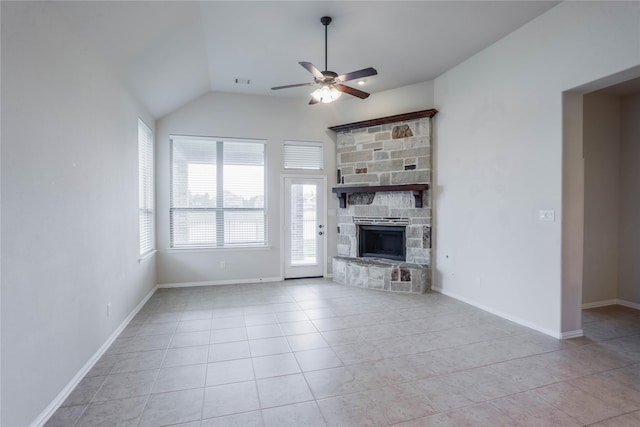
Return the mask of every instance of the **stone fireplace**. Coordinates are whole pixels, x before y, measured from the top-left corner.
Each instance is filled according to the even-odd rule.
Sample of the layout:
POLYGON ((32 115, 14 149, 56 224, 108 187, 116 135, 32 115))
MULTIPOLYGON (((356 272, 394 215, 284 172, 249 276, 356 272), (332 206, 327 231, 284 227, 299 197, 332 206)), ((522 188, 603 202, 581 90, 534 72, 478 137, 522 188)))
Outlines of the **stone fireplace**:
POLYGON ((341 201, 337 216, 338 230, 337 256, 333 260, 333 280, 343 284, 388 291, 422 293, 431 289, 431 194, 429 190, 431 182, 431 119, 436 113, 435 109, 423 111, 330 128, 337 132, 337 172, 338 186, 333 189, 341 201))

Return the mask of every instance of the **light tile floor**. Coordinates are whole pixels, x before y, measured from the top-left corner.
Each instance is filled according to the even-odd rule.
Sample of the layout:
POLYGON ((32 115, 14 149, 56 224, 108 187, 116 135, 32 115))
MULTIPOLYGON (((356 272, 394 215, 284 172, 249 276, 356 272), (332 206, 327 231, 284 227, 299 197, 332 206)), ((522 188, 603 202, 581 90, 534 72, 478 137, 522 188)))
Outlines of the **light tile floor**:
POLYGON ((441 294, 409 295, 385 293, 337 285, 325 279, 306 279, 272 284, 255 284, 158 290, 48 422, 46 426, 278 426, 493 426, 640 426, 640 311, 616 306, 583 311, 585 337, 561 341, 520 326, 441 294))

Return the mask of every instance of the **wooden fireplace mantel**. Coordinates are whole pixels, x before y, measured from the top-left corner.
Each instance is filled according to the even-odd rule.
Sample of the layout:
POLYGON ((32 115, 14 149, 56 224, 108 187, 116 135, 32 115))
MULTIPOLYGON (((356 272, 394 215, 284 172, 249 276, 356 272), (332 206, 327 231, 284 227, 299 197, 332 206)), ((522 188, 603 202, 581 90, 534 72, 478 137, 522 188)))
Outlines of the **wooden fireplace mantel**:
POLYGON ((438 111, 435 109, 429 109, 414 112, 401 114, 368 120, 346 124, 328 127, 329 129, 338 132, 346 131, 366 127, 376 126, 384 124, 394 123, 402 121, 408 121, 427 117, 430 118, 434 117, 438 111))
POLYGON ((404 184, 402 185, 365 186, 336 187, 332 188, 332 192, 337 194, 340 202, 340 208, 347 208, 347 195, 354 193, 377 192, 387 192, 410 191, 412 192, 415 199, 415 208, 423 208, 423 191, 429 189, 429 184, 404 184))

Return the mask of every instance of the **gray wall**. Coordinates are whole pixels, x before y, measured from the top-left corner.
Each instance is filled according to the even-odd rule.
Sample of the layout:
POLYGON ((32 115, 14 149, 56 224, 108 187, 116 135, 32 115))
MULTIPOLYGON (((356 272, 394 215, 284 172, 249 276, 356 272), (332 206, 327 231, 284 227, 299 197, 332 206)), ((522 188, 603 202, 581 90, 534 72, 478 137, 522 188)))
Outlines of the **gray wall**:
POLYGON ((583 137, 585 182, 584 205, 584 234, 583 303, 593 303, 617 298, 618 276, 618 244, 620 208, 620 126, 621 120, 620 97, 599 93, 584 95, 583 109, 584 119, 583 124, 584 128, 583 137))
POLYGON ((2 170, 2 308, 2 417, 0 424, 5 427, 27 426, 40 415, 104 343, 155 284, 155 263, 153 259, 138 264, 137 120, 140 116, 151 126, 155 123, 74 33, 58 21, 47 4, 24 2, 2 3, 2 170), (106 305, 111 302, 111 316, 107 318, 106 305))
POLYGON ((640 264, 638 260, 640 256, 640 183, 639 179, 640 163, 640 93, 635 95, 623 97, 621 102, 622 110, 621 132, 620 175, 621 210, 620 215, 620 248, 619 277, 618 298, 635 304, 640 304, 640 264))
MULTIPOLYGON (((591 81, 640 65, 640 4, 636 2, 562 2, 557 6, 435 79, 435 106, 440 112, 435 120, 434 171, 435 289, 554 336, 580 329, 582 258, 572 266, 579 273, 564 276, 563 242, 563 211, 569 212, 573 203, 563 191, 563 92, 591 81), (538 221, 538 210, 555 210, 555 222, 538 221), (563 281, 563 276, 579 279, 563 281)), ((577 199, 579 212, 583 210, 581 200, 577 199)), ((578 240, 582 239, 582 229, 578 229, 578 240)))

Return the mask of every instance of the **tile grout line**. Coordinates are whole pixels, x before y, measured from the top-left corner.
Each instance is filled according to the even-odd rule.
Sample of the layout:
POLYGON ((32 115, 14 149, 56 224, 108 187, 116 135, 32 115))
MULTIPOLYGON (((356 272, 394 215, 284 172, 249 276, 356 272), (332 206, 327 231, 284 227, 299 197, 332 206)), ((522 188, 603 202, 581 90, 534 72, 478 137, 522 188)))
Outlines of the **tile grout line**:
POLYGON ((212 308, 211 315, 209 333, 209 339, 207 347, 207 354, 205 360, 205 373, 203 381, 202 400, 202 404, 200 410, 199 424, 201 424, 204 417, 204 410, 206 403, 206 396, 207 382, 209 366, 209 359, 211 351, 212 344, 211 340, 211 336, 213 331, 213 325, 214 319, 213 314, 213 310, 212 308))
POLYGON ((146 399, 141 412, 137 420, 137 426, 139 426, 142 421, 143 416, 148 405, 152 395, 153 389, 157 381, 159 375, 164 364, 164 360, 166 359, 166 356, 177 330, 180 321, 178 320, 171 335, 171 338, 168 343, 166 349, 165 347, 164 352, 160 366, 157 370, 156 374, 149 390, 149 392, 146 396, 146 399))

